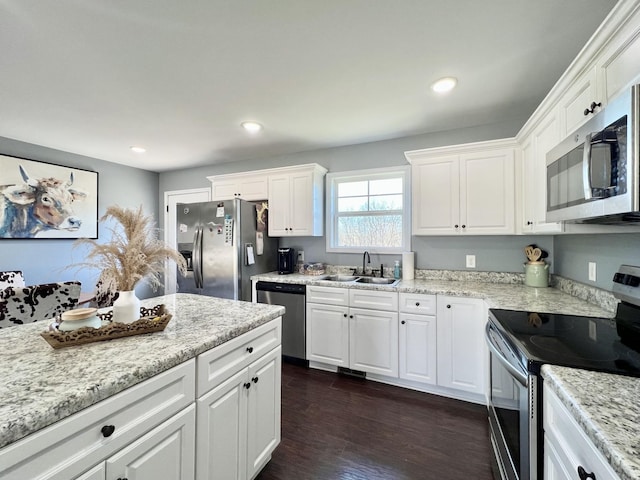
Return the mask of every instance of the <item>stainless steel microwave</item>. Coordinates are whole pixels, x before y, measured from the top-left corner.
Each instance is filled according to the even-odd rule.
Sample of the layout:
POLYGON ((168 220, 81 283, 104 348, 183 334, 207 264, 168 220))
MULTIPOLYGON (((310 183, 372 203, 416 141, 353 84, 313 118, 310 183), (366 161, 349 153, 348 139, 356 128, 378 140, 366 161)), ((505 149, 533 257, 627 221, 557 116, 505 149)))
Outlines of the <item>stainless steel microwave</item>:
POLYGON ((546 220, 550 222, 563 221, 585 223, 619 224, 631 221, 640 222, 640 176, 638 154, 640 95, 640 85, 635 85, 613 100, 568 138, 546 154, 546 220))

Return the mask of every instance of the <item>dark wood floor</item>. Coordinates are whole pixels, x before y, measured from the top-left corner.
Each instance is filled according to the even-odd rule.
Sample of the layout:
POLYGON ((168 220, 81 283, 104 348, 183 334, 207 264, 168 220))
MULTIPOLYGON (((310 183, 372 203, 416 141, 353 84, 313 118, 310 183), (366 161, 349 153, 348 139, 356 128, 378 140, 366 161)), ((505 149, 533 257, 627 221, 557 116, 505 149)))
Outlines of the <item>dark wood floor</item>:
POLYGON ((450 480, 491 480, 489 433, 485 407, 332 373, 324 372, 284 363, 282 379, 282 441, 257 480, 368 480, 385 479, 402 480, 427 479, 450 480))

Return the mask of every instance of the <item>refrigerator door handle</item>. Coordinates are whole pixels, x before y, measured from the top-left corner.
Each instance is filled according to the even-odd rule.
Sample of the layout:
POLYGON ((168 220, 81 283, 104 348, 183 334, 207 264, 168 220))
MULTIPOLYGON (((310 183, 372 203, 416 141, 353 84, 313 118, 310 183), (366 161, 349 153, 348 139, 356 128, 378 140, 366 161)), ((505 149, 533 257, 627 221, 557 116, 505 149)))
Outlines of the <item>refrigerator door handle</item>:
POLYGON ((196 231, 194 235, 193 262, 193 267, 194 279, 196 288, 202 288, 203 283, 202 278, 202 227, 196 227, 196 231))

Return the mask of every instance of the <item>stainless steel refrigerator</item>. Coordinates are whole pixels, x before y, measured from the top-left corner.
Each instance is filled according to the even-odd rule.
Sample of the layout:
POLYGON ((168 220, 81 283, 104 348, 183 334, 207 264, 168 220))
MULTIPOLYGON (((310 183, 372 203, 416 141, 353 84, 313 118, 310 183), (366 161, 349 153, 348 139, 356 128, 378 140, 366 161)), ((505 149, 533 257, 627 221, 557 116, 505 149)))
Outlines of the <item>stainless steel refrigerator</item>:
POLYGON ((278 238, 268 238, 263 202, 249 202, 239 199, 186 204, 177 204, 177 248, 187 261, 188 271, 186 276, 177 275, 178 293, 193 293, 230 299, 251 301, 251 275, 277 270, 278 238))

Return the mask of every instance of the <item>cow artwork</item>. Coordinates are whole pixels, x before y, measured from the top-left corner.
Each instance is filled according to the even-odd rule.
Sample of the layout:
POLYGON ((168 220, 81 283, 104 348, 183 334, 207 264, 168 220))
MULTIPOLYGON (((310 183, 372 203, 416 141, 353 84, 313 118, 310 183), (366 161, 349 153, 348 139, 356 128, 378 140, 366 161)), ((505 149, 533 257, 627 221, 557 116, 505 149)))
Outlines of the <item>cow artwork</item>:
POLYGON ((6 185, 0 186, 0 238, 33 238, 40 232, 51 230, 63 230, 71 232, 77 231, 82 226, 82 220, 74 214, 74 202, 84 200, 88 194, 73 186, 74 180, 73 171, 69 175, 69 179, 65 181, 53 177, 36 179, 30 177, 23 166, 19 164, 19 172, 23 180, 22 184, 6 185))

